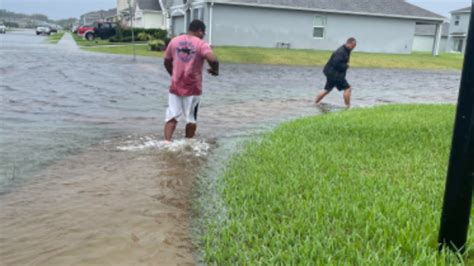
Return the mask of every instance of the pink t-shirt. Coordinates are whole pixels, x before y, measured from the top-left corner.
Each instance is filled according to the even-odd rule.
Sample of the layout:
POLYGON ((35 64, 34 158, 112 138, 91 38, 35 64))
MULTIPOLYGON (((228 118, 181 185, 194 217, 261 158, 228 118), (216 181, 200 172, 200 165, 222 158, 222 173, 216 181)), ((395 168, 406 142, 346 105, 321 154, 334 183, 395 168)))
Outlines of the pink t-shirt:
POLYGON ((202 75, 205 58, 205 56, 212 52, 212 51, 208 43, 196 37, 188 35, 183 35, 175 38, 171 41, 165 53, 165 59, 172 60, 173 62, 173 70, 172 81, 170 89, 170 93, 180 96, 198 96, 202 94, 202 75))

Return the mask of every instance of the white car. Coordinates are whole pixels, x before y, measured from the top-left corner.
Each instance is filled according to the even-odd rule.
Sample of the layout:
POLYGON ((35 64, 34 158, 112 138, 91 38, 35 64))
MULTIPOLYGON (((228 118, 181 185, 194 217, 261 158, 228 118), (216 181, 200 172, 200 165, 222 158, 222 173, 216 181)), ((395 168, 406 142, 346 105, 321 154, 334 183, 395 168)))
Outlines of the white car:
POLYGON ((6 32, 6 26, 4 25, 0 25, 0 32, 1 34, 5 34, 6 32))
POLYGON ((50 35, 51 33, 51 28, 48 26, 38 26, 36 29, 36 35, 47 34, 45 35, 50 35))

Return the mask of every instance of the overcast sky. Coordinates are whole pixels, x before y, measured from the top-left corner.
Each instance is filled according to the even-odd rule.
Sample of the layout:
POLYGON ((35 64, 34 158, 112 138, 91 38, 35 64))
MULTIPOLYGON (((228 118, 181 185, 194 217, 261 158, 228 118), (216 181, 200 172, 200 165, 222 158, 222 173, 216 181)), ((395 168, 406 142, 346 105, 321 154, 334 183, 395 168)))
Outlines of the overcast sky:
MULTIPOLYGON (((116 0, 0 0, 0 9, 6 9, 12 11, 25 13, 29 14, 36 13, 44 14, 53 19, 67 18, 72 17, 78 17, 82 14, 90 11, 114 8, 116 5, 116 0)), ((448 16, 450 11, 469 6, 472 2, 472 0, 409 0, 407 1, 435 12, 444 16, 448 16)), ((358 1, 356 0, 346 0, 349 1, 358 1)))

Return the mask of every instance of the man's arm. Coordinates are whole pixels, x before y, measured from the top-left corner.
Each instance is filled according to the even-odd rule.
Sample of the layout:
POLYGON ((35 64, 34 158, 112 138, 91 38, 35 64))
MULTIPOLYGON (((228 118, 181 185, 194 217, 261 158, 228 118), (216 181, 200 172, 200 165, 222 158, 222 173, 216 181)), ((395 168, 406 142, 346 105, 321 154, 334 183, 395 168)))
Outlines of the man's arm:
POLYGON ((172 76, 173 72, 173 63, 172 59, 165 59, 164 61, 164 65, 166 69, 170 76, 172 76))
POLYGON ((345 72, 349 68, 348 61, 346 57, 346 55, 339 51, 337 52, 336 52, 333 59, 335 68, 341 72, 345 72))
POLYGON ((216 56, 212 52, 207 54, 206 54, 205 58, 208 63, 210 67, 207 72, 214 76, 218 76, 219 74, 219 62, 216 56))

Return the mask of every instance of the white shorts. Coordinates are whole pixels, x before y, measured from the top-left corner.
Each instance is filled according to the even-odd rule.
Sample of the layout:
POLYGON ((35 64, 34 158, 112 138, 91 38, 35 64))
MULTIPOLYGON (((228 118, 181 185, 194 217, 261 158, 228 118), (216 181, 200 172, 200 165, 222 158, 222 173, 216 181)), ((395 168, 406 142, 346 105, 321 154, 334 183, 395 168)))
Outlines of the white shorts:
POLYGON ((197 122, 197 118, 200 101, 200 96, 178 96, 174 94, 170 93, 169 96, 169 101, 168 108, 166 114, 166 123, 174 119, 178 122, 180 118, 184 117, 187 124, 192 123, 190 124, 194 124, 197 122))

